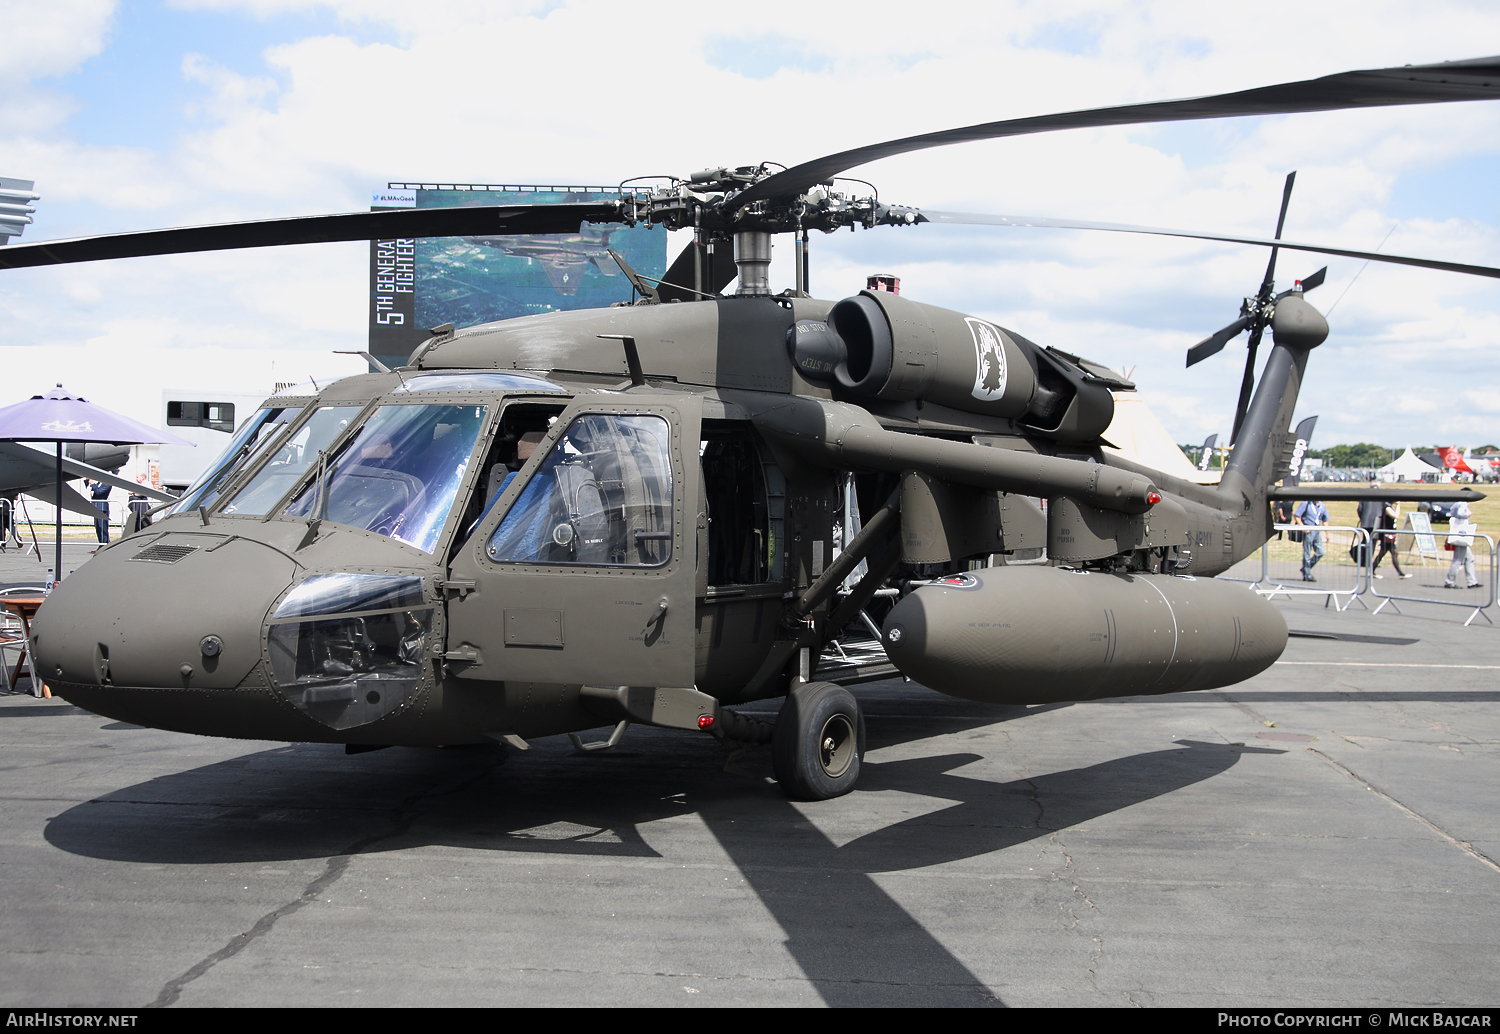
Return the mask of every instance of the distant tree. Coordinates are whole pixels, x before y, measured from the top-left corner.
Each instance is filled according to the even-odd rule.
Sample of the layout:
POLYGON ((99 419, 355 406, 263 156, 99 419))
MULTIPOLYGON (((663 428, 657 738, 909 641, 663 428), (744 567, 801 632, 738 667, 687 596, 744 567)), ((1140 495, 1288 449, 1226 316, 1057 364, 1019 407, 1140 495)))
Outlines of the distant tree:
POLYGON ((1309 452, 1316 458, 1322 458, 1326 466, 1337 468, 1376 468, 1384 466, 1392 461, 1396 454, 1391 449, 1372 443, 1360 443, 1353 445, 1338 444, 1325 449, 1309 452))

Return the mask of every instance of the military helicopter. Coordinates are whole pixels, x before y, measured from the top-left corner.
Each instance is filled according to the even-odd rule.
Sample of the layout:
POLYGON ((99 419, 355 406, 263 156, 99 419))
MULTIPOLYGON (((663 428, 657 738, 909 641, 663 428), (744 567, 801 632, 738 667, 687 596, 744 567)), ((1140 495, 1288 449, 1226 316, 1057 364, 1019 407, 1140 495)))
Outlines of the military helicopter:
MULTIPOLYGON (((791 796, 826 800, 854 788, 866 737, 852 683, 903 674, 934 690, 984 702, 1022 704, 1195 690, 1238 683, 1274 663, 1288 638, 1281 614, 1257 594, 1211 577, 1254 552, 1271 533, 1271 501, 1307 493, 1281 484, 1295 445, 1289 423, 1310 356, 1329 328, 1298 287, 1274 292, 1274 254, 1285 248, 1500 277, 1500 269, 1289 242, 1155 228, 925 211, 833 189, 838 173, 877 158, 933 146, 1068 128, 1500 97, 1500 58, 1348 73, 1218 96, 1025 118, 887 141, 776 171, 764 166, 714 168, 592 203, 363 213, 150 231, 0 249, 5 267, 332 240, 579 233, 581 223, 654 223, 695 233, 659 281, 619 266, 640 292, 639 303, 434 330, 403 366, 275 395, 238 430, 226 451, 150 530, 111 545, 54 590, 33 625, 36 665, 55 693, 89 710, 129 722, 207 735, 347 744, 346 750, 483 743, 569 733, 581 750, 613 746, 632 722, 770 746, 775 776, 791 796), (1232 455, 1217 486, 1167 475, 1104 450, 1119 374, 990 322, 879 289, 828 302, 805 291, 808 232, 926 222, 1067 226, 1235 241, 1274 248, 1265 284, 1236 321, 1189 353, 1201 360, 1244 329, 1275 342, 1257 383, 1241 395, 1232 455), (794 235, 797 286, 773 296, 767 273, 775 233, 794 235), (732 709, 745 702, 785 696, 774 725, 732 709), (579 733, 614 725, 609 739, 585 744, 579 733), (854 626, 872 635, 862 649, 844 632, 854 626)), ((1372 490, 1318 488, 1321 498, 1362 498, 1372 490)))

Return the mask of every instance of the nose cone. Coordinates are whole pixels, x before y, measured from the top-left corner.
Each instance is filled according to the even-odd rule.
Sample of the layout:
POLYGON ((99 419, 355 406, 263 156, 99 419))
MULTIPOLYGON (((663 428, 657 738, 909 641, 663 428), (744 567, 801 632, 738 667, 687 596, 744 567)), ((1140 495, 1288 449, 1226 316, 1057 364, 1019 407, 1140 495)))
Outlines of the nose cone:
POLYGON ((162 690, 233 691, 251 676, 262 657, 262 624, 270 604, 290 583, 296 565, 278 550, 248 539, 205 532, 172 532, 135 544, 129 539, 95 557, 55 589, 40 609, 33 625, 38 674, 61 696, 98 713, 157 726, 183 727, 140 712, 145 700, 169 697, 162 690))

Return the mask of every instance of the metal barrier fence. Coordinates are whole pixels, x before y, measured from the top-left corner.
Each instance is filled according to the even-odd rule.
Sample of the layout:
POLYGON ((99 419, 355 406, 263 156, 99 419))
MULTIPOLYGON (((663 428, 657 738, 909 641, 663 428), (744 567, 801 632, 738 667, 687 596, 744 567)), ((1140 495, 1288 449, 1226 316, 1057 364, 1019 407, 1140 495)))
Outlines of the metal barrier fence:
POLYGON ((1368 530, 1359 527, 1287 525, 1274 525, 1276 531, 1304 535, 1303 542, 1292 541, 1291 535, 1269 539, 1261 549, 1261 575, 1255 590, 1271 599, 1278 595, 1322 595, 1341 612, 1357 601, 1366 606, 1359 597, 1367 591, 1370 583, 1371 540, 1368 530))
MULTIPOLYGON (((1466 608, 1472 610, 1464 624, 1466 628, 1476 617, 1483 616, 1488 623, 1495 624, 1484 611, 1495 604, 1497 592, 1497 574, 1495 543, 1489 536, 1475 533, 1468 548, 1470 564, 1466 566, 1457 559, 1459 553, 1440 552, 1437 567, 1426 567, 1425 557, 1419 554, 1420 572, 1411 570, 1405 578, 1382 577, 1377 572, 1375 578, 1390 585, 1372 585, 1372 595, 1382 600, 1375 610, 1376 615, 1389 604, 1397 613, 1402 613, 1397 601, 1432 603, 1466 608), (1432 595, 1411 595, 1413 589, 1431 589, 1432 595), (1471 586, 1469 575, 1471 569, 1476 577, 1471 586), (1401 592, 1381 590, 1399 588, 1401 592)), ((1446 539, 1455 533, 1433 531, 1432 536, 1446 539)), ((1410 539, 1411 533, 1396 538, 1398 550, 1403 536, 1410 539)))
MULTIPOLYGON (((1322 555, 1307 570, 1308 548, 1284 535, 1270 539, 1261 547, 1261 576, 1250 585, 1264 596, 1322 595, 1341 612, 1356 602, 1369 609, 1361 597, 1367 594, 1382 600, 1372 613, 1377 614, 1388 605, 1401 614, 1398 601, 1432 603, 1469 609, 1466 627, 1479 615, 1494 624, 1485 610, 1495 605, 1500 588, 1500 563, 1492 537, 1475 533, 1469 548, 1477 583, 1468 584, 1468 567, 1461 563, 1455 572, 1451 553, 1440 551, 1438 564, 1429 567, 1426 556, 1418 552, 1415 559, 1419 567, 1398 576, 1395 563, 1403 558, 1400 550, 1403 540, 1413 540, 1413 532, 1377 530, 1373 539, 1367 529, 1339 526, 1274 525, 1275 532, 1322 532, 1322 555), (1380 556, 1380 537, 1395 536, 1395 548, 1380 556), (1388 555, 1393 561, 1384 574, 1377 567, 1388 555), (1454 587, 1445 584, 1448 576, 1454 577, 1454 587), (1316 581, 1305 579, 1308 572, 1316 581)), ((1446 539, 1454 533, 1432 531, 1433 537, 1446 539)), ((1410 569, 1413 559, 1409 550, 1403 561, 1410 569)))

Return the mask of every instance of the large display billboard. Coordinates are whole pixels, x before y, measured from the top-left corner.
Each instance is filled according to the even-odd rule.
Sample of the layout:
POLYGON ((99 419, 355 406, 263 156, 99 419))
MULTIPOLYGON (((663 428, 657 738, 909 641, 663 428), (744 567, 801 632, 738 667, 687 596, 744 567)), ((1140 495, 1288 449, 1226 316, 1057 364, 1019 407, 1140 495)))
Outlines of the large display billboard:
MULTIPOLYGON (((666 267, 667 231, 662 227, 583 223, 577 233, 387 240, 371 241, 369 351, 388 366, 403 364, 432 327, 450 322, 459 327, 556 310, 600 307, 633 299, 634 291, 606 250, 613 249, 638 272, 647 277, 662 277, 666 267)), ((417 207, 452 207, 599 201, 621 196, 617 188, 416 183, 393 182, 372 194, 372 210, 417 207)))

